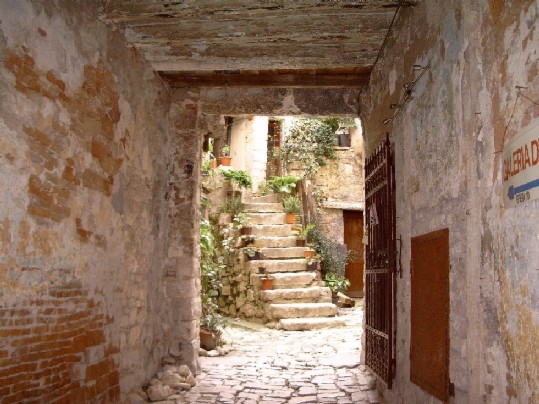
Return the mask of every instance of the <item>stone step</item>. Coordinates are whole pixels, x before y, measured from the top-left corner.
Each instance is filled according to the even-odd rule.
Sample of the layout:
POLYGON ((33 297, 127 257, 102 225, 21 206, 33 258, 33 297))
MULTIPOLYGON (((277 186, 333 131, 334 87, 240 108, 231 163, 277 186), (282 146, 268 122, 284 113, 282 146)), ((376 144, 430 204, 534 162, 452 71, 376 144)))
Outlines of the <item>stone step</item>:
POLYGON ((252 233, 255 237, 258 236, 291 236, 291 225, 287 224, 282 224, 278 225, 252 225, 252 233))
POLYGON ((251 212, 255 213, 260 212, 274 212, 283 213, 283 207, 281 203, 270 203, 264 202, 266 203, 247 203, 243 204, 243 212, 251 212))
POLYGON ((275 194, 272 193, 267 195, 261 196, 255 196, 253 195, 248 202, 251 203, 277 203, 275 194))
POLYGON ((298 272, 306 270, 306 259, 288 259, 282 260, 275 259, 271 260, 249 260, 245 262, 246 269, 253 273, 259 273, 258 267, 266 267, 266 273, 277 273, 281 272, 285 273, 290 272, 298 272))
POLYGON ((260 251, 268 258, 274 259, 275 258, 304 258, 304 251, 308 249, 305 247, 289 247, 285 248, 261 248, 260 251))
POLYGON ((279 324, 281 329, 291 331, 301 331, 318 329, 327 328, 340 327, 345 326, 345 320, 341 318, 337 317, 314 317, 310 318, 296 318, 280 319, 279 324))
POLYGON ((261 296, 262 300, 273 303, 292 303, 290 302, 299 303, 314 303, 331 302, 331 289, 325 287, 312 286, 314 287, 285 289, 278 289, 262 291, 261 296))
POLYGON ((286 214, 284 213, 268 212, 264 213, 260 213, 246 213, 246 216, 251 219, 251 224, 254 225, 260 224, 265 225, 276 225, 285 223, 285 218, 286 214))
POLYGON ((326 317, 335 316, 337 313, 337 307, 331 303, 276 303, 272 304, 269 304, 269 314, 271 318, 276 319, 294 318, 317 317, 326 317))
POLYGON ((316 282, 316 273, 312 272, 297 272, 293 273, 277 273, 273 274, 273 285, 274 289, 304 288, 309 286, 316 282))
POLYGON ((289 247, 295 247, 296 243, 296 236, 276 237, 267 236, 269 237, 259 236, 255 238, 254 245, 256 247, 280 248, 289 247))

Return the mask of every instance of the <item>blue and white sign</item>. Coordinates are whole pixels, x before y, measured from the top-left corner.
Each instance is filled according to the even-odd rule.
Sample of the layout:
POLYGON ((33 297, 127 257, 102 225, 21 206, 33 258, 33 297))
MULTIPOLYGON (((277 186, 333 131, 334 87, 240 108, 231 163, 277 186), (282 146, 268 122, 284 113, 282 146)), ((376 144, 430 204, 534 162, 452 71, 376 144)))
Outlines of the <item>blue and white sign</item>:
POLYGON ((503 181, 504 203, 506 207, 512 207, 528 201, 539 198, 539 119, 537 119, 525 128, 513 139, 504 146, 503 155, 503 170, 502 175, 503 181))

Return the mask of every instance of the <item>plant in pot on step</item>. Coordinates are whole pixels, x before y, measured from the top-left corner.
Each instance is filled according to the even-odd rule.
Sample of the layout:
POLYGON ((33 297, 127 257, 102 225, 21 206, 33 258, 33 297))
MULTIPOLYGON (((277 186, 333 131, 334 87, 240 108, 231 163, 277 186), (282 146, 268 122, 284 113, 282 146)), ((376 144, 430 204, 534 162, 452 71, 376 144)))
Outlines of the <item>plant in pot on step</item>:
POLYGON ((237 222, 237 227, 240 231, 240 235, 245 236, 250 235, 252 234, 251 219, 243 213, 239 211, 234 218, 234 222, 237 222))
POLYGON ((331 290, 333 303, 335 303, 338 297, 337 298, 337 293, 346 291, 350 285, 350 281, 348 279, 333 272, 327 272, 324 278, 327 287, 331 290))
POLYGON ((301 206, 301 201, 297 196, 293 195, 288 195, 283 201, 283 208, 286 215, 286 223, 290 224, 294 224, 296 221, 296 215, 300 214, 301 206))
POLYGON ((230 181, 235 192, 241 192, 241 189, 245 189, 249 188, 252 184, 252 177, 243 170, 221 170, 221 174, 224 179, 230 181))
POLYGON ((297 234, 296 245, 298 247, 305 247, 309 233, 309 232, 315 228, 315 225, 311 224, 309 224, 302 230, 297 234))
POLYGON ((284 176, 282 177, 278 176, 274 176, 266 183, 269 188, 271 188, 274 193, 278 193, 291 194, 295 190, 297 182, 301 179, 293 176, 284 176))
POLYGON ((228 224, 232 222, 233 217, 236 217, 242 210, 242 203, 240 197, 227 197, 223 203, 219 208, 220 213, 225 215, 219 218, 219 224, 223 226, 228 224))
POLYGON ((266 268, 264 267, 259 267, 259 272, 261 283, 261 290, 272 290, 273 288, 273 283, 274 277, 271 275, 266 273, 266 268))
POLYGON ((249 260, 260 260, 264 259, 263 255, 257 247, 249 246, 245 248, 244 247, 244 252, 249 260))
POLYGON ((230 166, 231 164, 230 150, 230 146, 226 145, 221 148, 221 154, 219 158, 220 164, 224 166, 230 166))

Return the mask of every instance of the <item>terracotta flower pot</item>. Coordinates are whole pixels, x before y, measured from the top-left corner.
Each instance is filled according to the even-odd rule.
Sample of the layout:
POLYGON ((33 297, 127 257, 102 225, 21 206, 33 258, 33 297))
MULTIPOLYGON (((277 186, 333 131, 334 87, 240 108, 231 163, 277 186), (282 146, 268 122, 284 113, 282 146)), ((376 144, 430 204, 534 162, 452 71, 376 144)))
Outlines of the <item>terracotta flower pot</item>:
POLYGON ((212 332, 205 330, 201 329, 199 334, 200 336, 200 346, 207 351, 215 349, 220 344, 221 338, 221 332, 212 332))
POLYGON ((304 253, 304 257, 308 259, 313 257, 314 255, 314 250, 312 250, 308 249, 310 250, 305 250, 304 253))
POLYGON ((240 230, 240 234, 243 235, 251 235, 252 233, 252 228, 247 226, 243 226, 240 230))
POLYGON ((232 158, 227 156, 222 156, 218 158, 221 165, 226 166, 230 166, 232 158))
POLYGON ((296 239, 296 246, 299 247, 305 247, 306 245, 306 240, 304 239, 296 239))
POLYGON ((287 224, 294 224, 296 220, 296 215, 293 213, 286 213, 286 217, 285 219, 287 224))
POLYGON ((262 278, 261 281, 261 289, 264 290, 272 290, 273 288, 273 278, 262 278))
POLYGON ((212 169, 216 169, 218 166, 217 160, 215 159, 214 158, 211 162, 211 167, 212 169))

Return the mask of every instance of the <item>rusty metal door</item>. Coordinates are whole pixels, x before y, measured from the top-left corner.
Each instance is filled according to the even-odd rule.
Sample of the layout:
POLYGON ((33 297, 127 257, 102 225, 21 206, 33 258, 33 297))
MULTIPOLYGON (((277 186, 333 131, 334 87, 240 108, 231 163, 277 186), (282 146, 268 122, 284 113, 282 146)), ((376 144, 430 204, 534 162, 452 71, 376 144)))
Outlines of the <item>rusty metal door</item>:
POLYGON ((386 139, 366 162, 365 175, 366 221, 368 236, 368 244, 366 248, 365 324, 366 342, 366 364, 375 373, 391 388, 394 371, 394 364, 395 352, 394 343, 395 321, 394 322, 396 245, 395 228, 395 187, 393 158, 388 135, 386 139))
POLYGON ((443 402, 447 402, 449 397, 449 232, 447 228, 412 238, 411 244, 411 325, 410 364, 410 380, 443 402))
POLYGON ((364 231, 363 212, 359 211, 351 211, 343 210, 344 234, 344 242, 348 249, 354 252, 351 260, 347 262, 345 270, 345 276, 351 283, 346 293, 349 297, 363 297, 364 293, 364 258, 363 237, 364 231))

